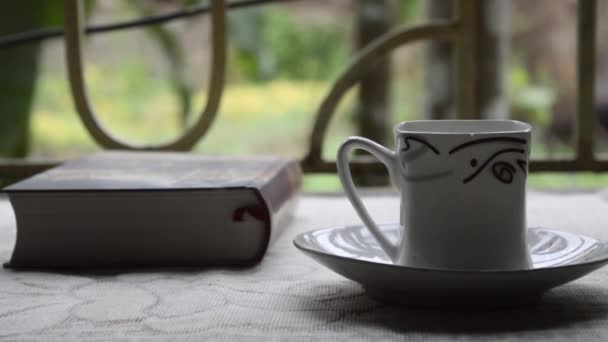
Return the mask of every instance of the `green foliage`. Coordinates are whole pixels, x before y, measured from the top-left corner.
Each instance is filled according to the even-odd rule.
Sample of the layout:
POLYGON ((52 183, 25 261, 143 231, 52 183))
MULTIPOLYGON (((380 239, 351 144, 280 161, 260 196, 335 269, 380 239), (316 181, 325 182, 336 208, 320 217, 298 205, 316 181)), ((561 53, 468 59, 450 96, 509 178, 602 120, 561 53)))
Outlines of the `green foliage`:
POLYGON ((349 40, 344 31, 340 26, 332 24, 311 24, 299 25, 288 12, 279 8, 266 8, 243 11, 235 14, 230 21, 230 40, 234 55, 233 60, 246 79, 254 81, 263 81, 271 78, 328 80, 334 78, 348 60, 348 52, 349 40))
POLYGON ((230 65, 235 66, 228 70, 230 78, 243 79, 251 81, 259 81, 271 78, 273 72, 266 67, 268 63, 264 64, 268 59, 267 55, 268 49, 263 40, 262 35, 262 28, 264 21, 264 12, 258 8, 253 8, 232 13, 228 17, 228 25, 229 45, 231 50, 229 54, 230 65))
MULTIPOLYGON (((169 30, 165 27, 160 25, 147 26, 146 30, 157 43, 161 51, 169 64, 170 80, 173 91, 178 100, 180 111, 180 122, 183 127, 186 124, 191 110, 191 105, 193 90, 185 75, 183 66, 184 62, 183 53, 178 40, 174 33, 169 30)), ((137 1, 127 1, 126 3, 143 16, 149 16, 153 14, 151 8, 144 3, 137 1)), ((189 6, 199 1, 187 0, 182 0, 184 6, 189 6)))
MULTIPOLYGON (((39 43, 32 43, 23 45, 0 49, 0 75, 2 75, 2 82, 0 86, 0 157, 22 157, 28 154, 30 142, 30 115, 38 74, 39 43)), ((63 2, 57 1, 21 0, 7 6, 0 14, 0 35, 16 33, 49 26, 63 26, 63 2)), ((94 0, 86 0, 85 5, 85 11, 89 14, 94 5, 94 0)))
POLYGON ((341 69, 347 60, 347 43, 343 33, 339 31, 338 27, 315 24, 306 27, 297 25, 287 13, 278 10, 267 12, 266 18, 267 22, 262 33, 266 43, 275 56, 275 63, 278 76, 293 79, 309 78, 320 79, 330 79, 334 77, 337 71, 341 69))
POLYGON ((548 85, 533 83, 527 70, 521 64, 514 64, 508 70, 508 93, 514 118, 520 119, 520 117, 535 124, 546 127, 549 123, 551 119, 551 107, 555 100, 555 91, 548 85))
POLYGON ((418 0, 400 0, 397 5, 398 5, 398 21, 401 23, 406 23, 411 22, 414 18, 418 16, 421 11, 422 2, 418 0))
MULTIPOLYGON (((7 157, 18 157, 25 156, 29 148, 29 138, 30 110, 34 93, 34 88, 37 76, 37 72, 39 49, 39 43, 0 49, 0 74, 2 78, 0 85, 0 156, 7 157)), ((24 0, 13 3, 0 12, 0 35, 16 33, 45 25, 53 20, 49 19, 52 15, 56 15, 55 5, 61 6, 61 2, 41 2, 34 0, 24 0)))

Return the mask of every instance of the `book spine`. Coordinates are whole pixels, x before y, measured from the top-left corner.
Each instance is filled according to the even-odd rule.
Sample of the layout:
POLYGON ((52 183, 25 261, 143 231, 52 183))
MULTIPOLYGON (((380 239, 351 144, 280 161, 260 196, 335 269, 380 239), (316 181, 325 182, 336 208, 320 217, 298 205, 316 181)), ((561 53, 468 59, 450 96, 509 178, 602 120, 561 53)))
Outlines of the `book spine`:
POLYGON ((263 181, 252 185, 251 189, 255 191, 255 194, 258 199, 257 203, 239 207, 233 212, 233 221, 238 222, 244 220, 246 215, 253 217, 263 225, 263 242, 259 246, 259 250, 255 259, 254 263, 260 262, 268 248, 277 238, 285 228, 292 217, 297 203, 297 195, 301 187, 301 183, 302 173, 298 163, 294 161, 282 162, 282 166, 274 168, 275 172, 263 181))
POLYGON ((297 195, 301 189, 302 173, 300 166, 296 161, 288 161, 266 182, 260 185, 258 188, 259 195, 265 207, 266 212, 268 235, 268 242, 261 253, 260 258, 261 259, 269 245, 273 243, 286 227, 293 215, 298 200, 297 195))

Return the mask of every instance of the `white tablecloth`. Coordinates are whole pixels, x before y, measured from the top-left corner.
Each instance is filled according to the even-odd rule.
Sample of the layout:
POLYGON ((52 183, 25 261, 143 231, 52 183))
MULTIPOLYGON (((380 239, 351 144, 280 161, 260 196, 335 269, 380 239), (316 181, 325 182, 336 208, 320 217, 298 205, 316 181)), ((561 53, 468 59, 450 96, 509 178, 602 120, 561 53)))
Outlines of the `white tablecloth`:
MULTIPOLYGON (((358 223, 358 219, 343 196, 303 196, 295 220, 271 248, 261 264, 249 269, 167 270, 123 273, 109 272, 101 274, 65 274, 0 270, 0 340, 138 340, 145 339, 198 341, 202 339, 259 340, 355 340, 359 339, 444 340, 450 339, 473 340, 502 340, 531 339, 553 341, 608 341, 608 268, 549 292, 540 304, 530 308, 489 311, 470 311, 426 309, 412 309, 393 307, 368 299, 360 286, 326 269, 300 253, 292 244, 293 237, 300 232, 325 226, 358 223)), ((528 203, 530 226, 544 226, 583 233, 608 240, 608 199, 603 199, 601 193, 558 194, 531 192, 528 203)), ((0 198, 0 261, 8 261, 14 242, 14 220, 9 203, 5 198, 0 198)), ((368 206, 380 222, 397 221, 397 198, 388 195, 367 196, 368 206)))

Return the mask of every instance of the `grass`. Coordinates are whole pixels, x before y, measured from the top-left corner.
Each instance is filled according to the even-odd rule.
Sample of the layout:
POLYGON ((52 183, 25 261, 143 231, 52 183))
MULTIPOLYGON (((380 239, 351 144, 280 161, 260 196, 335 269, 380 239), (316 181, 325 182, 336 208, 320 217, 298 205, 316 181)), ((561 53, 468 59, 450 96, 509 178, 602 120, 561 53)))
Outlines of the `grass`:
MULTIPOLYGON (((528 178, 528 188, 546 191, 592 191, 608 187, 608 174, 599 174, 587 172, 573 173, 560 173, 549 172, 545 173, 538 173, 530 174, 528 178)), ((342 188, 339 180, 337 176, 332 174, 307 175, 304 180, 304 190, 317 193, 332 192, 341 192, 342 188)))
MULTIPOLYGON (((196 152, 211 154, 277 154, 294 157, 303 155, 306 150, 316 108, 322 97, 328 90, 328 83, 311 81, 293 82, 276 80, 261 84, 242 83, 230 85, 226 88, 217 119, 208 133, 195 148, 196 152)), ((113 79, 108 73, 93 67, 87 67, 87 80, 90 86, 91 99, 102 123, 111 132, 122 139, 135 144, 156 144, 175 139, 182 129, 178 115, 176 99, 162 81, 151 79, 142 73, 131 71, 113 79), (140 89, 135 87, 136 82, 145 85, 140 89), (133 83, 132 78, 140 80, 133 83)), ((43 74, 38 84, 38 95, 33 108, 32 133, 33 139, 33 155, 62 157, 74 155, 98 149, 88 135, 73 109, 64 75, 43 74)), ((337 115, 330 140, 330 145, 337 145, 340 140, 353 132, 347 116, 354 101, 351 95, 347 96, 337 115)), ((206 94, 201 91, 194 98, 194 107, 198 112, 204 107, 206 94)), ((194 121, 200 114, 192 113, 190 121, 194 121)))
MULTIPOLYGON (((317 107, 329 89, 329 82, 274 80, 262 83, 232 83, 226 87, 217 119, 208 133, 193 150, 198 153, 236 155, 255 154, 276 154, 296 158, 302 157, 308 149, 308 141, 317 107)), ((102 122, 113 133, 123 139, 136 144, 156 144, 174 139, 182 129, 177 111, 178 105, 166 81, 155 76, 138 63, 131 63, 118 70, 104 70, 94 65, 88 66, 86 76, 93 102, 102 122)), ((32 132, 32 154, 36 156, 67 158, 99 149, 89 136, 74 111, 64 74, 46 72, 41 75, 37 88, 37 95, 33 109, 32 132)), ((546 173, 529 175, 530 187, 548 189, 594 189, 608 186, 608 175, 588 173, 567 174, 546 173)), ((327 133, 323 156, 329 160, 333 159, 338 145, 346 137, 355 133, 351 114, 355 104, 355 91, 350 91, 342 101, 327 133)), ((393 122, 416 118, 417 101, 422 97, 418 89, 395 89, 394 94, 410 94, 407 96, 393 96, 393 122)), ((333 192, 342 190, 336 175, 309 175, 304 180, 304 190, 318 192, 333 192)), ((195 95, 194 107, 198 112, 205 103, 205 93, 201 91, 195 95)), ((543 144, 534 143, 533 155, 538 157, 545 154, 543 144)), ((190 116, 190 123, 197 118, 197 113, 190 116)), ((400 85, 407 82, 394 82, 400 85)))

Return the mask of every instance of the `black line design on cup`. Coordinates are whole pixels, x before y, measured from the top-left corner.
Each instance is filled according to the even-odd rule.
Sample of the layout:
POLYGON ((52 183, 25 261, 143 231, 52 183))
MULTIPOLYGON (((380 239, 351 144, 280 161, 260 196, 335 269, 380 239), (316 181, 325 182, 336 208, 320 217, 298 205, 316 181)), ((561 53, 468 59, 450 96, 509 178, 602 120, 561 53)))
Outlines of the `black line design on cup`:
POLYGON ((525 160, 519 159, 516 161, 518 165, 524 174, 528 173, 527 172, 527 161, 525 160))
POLYGON ((511 164, 505 161, 498 161, 492 165, 492 172, 496 179, 503 183, 508 184, 512 183, 514 176, 514 174, 516 171, 515 167, 511 164))
POLYGON ((400 159, 400 163, 403 169, 405 169, 407 163, 415 160, 424 155, 426 151, 425 147, 429 149, 436 155, 440 155, 440 152, 437 148, 427 141, 421 138, 413 136, 407 136, 403 137, 404 147, 400 148, 400 153, 407 152, 409 153, 403 155, 400 159), (421 144, 421 148, 411 150, 410 140, 415 141, 421 144))
POLYGON ((445 170, 443 171, 439 171, 439 172, 421 175, 413 176, 408 176, 404 175, 404 177, 407 181, 412 182, 430 181, 448 176, 454 173, 454 170, 445 170))
POLYGON ((455 147, 451 149, 448 153, 452 154, 461 149, 474 145, 490 142, 510 142, 522 144, 526 144, 528 142, 524 139, 512 137, 490 137, 488 138, 483 138, 466 142, 455 147))
MULTIPOLYGON (((525 154, 525 150, 521 148, 506 148, 496 152, 478 167, 479 163, 476 158, 471 158, 470 163, 471 167, 476 168, 475 171, 464 179, 463 183, 468 183, 474 179, 497 157, 506 153, 514 153, 525 154)), ((465 142, 451 149, 448 153, 451 155, 458 151, 475 145, 495 142, 512 143, 527 145, 527 139, 512 137, 488 137, 465 142)), ((516 168, 513 164, 503 160, 492 163, 491 169, 493 176, 502 183, 509 184, 513 181, 516 168)), ((411 150, 410 140, 415 141, 425 146, 437 155, 442 154, 437 148, 427 141, 421 138, 414 136, 403 136, 404 147, 400 148, 400 152, 405 152, 411 150)), ((453 170, 432 174, 406 177, 408 181, 413 181, 430 180, 443 177, 453 173, 453 170)), ((524 174, 527 175, 527 161, 523 159, 516 159, 516 163, 524 174)), ((409 158, 410 163, 413 159, 417 159, 425 150, 411 152, 416 154, 413 158, 409 158)), ((404 169, 408 161, 402 157, 401 162, 404 169)))
POLYGON ((401 149, 402 153, 403 151, 407 151, 411 148, 409 141, 412 140, 420 143, 424 145, 434 152, 437 156, 438 155, 440 154, 439 150, 427 141, 423 139, 413 136, 405 136, 403 139, 405 145, 401 149))
MULTIPOLYGON (((500 181, 507 184, 511 183, 513 179, 513 175, 516 171, 514 166, 505 161, 497 161, 492 167, 493 175, 500 181)), ((525 154, 525 150, 517 148, 506 148, 496 152, 491 156, 474 171, 470 176, 466 177, 462 182, 466 184, 478 176, 486 167, 489 164, 497 157, 504 154, 509 153, 514 153, 525 154)))

